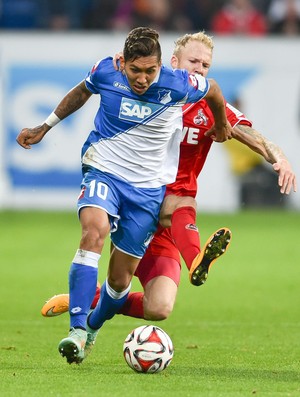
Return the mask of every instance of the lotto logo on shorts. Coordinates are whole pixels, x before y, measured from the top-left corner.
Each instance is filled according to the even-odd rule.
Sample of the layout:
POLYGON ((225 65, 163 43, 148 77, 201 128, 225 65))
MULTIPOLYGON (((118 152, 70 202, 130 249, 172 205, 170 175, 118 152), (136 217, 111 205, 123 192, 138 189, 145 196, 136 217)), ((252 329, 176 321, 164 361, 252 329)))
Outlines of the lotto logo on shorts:
POLYGON ((122 119, 134 122, 140 122, 146 119, 151 116, 154 112, 158 110, 161 106, 157 104, 150 103, 134 100, 127 98, 122 98, 120 110, 119 114, 119 118, 122 119))

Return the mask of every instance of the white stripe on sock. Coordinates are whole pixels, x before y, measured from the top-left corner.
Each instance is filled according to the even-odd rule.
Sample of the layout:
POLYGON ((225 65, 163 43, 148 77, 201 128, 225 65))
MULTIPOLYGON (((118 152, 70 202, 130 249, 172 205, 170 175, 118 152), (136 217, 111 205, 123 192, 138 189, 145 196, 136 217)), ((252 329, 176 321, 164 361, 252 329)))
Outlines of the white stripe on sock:
POLYGON ((94 268, 98 268, 98 262, 101 256, 101 255, 94 252, 78 249, 73 259, 73 263, 89 266, 94 268))
POLYGON ((116 292, 113 288, 112 289, 108 283, 107 278, 106 281, 106 288, 108 295, 112 298, 117 300, 122 298, 130 291, 131 287, 131 282, 129 285, 125 290, 121 292, 116 292))

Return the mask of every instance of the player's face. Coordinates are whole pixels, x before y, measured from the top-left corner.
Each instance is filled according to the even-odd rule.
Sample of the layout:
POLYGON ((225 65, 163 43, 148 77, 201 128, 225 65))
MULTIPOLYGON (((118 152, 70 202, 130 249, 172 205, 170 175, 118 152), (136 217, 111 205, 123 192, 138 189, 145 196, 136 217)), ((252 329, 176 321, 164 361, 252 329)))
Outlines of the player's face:
POLYGON ((139 95, 143 95, 147 91, 149 87, 156 77, 160 70, 161 66, 161 61, 158 61, 157 56, 149 56, 147 57, 141 57, 131 61, 124 62, 124 70, 126 74, 129 84, 131 88, 135 93, 139 95))
POLYGON ((212 62, 212 51, 202 43, 196 40, 192 40, 186 44, 186 46, 181 49, 177 57, 174 55, 172 56, 171 63, 173 68, 182 69, 186 69, 189 73, 194 74, 200 74, 205 77, 207 76, 210 67, 212 62))

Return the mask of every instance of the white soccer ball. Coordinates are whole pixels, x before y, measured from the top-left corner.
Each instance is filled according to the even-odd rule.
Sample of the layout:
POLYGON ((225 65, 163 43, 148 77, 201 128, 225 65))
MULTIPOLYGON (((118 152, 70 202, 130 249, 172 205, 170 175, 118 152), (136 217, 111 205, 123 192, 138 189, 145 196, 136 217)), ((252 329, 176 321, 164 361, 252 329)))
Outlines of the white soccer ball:
POLYGON ((154 373, 163 371, 171 362, 174 352, 173 344, 167 333, 159 327, 152 325, 144 325, 132 330, 125 340, 123 350, 124 357, 129 367, 138 372, 149 373, 154 373))

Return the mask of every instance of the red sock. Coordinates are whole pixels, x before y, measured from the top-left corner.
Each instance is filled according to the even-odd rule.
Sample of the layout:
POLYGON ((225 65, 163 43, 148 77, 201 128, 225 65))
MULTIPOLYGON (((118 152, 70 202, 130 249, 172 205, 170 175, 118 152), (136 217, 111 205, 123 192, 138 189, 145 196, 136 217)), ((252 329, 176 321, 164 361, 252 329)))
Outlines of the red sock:
POLYGON ((195 208, 188 206, 178 208, 174 211, 171 220, 172 223, 171 228, 171 233, 174 241, 187 266, 188 269, 190 269, 193 260, 200 251, 200 239, 197 226, 196 225, 196 213, 195 208))
MULTIPOLYGON (((144 318, 143 299, 144 293, 140 292, 133 292, 129 293, 128 297, 124 305, 117 314, 121 314, 137 318, 144 318)), ((98 302, 100 295, 100 287, 97 287, 95 296, 93 301, 91 305, 91 309, 95 308, 98 302)))
POLYGON ((142 292, 132 292, 130 293, 129 293, 128 297, 125 303, 121 309, 119 310, 118 314, 122 314, 126 316, 129 316, 137 318, 144 318, 143 299, 144 293, 142 292))
POLYGON ((92 303, 90 308, 92 309, 96 309, 95 308, 99 300, 100 296, 100 285, 101 284, 97 285, 96 292, 92 303))

